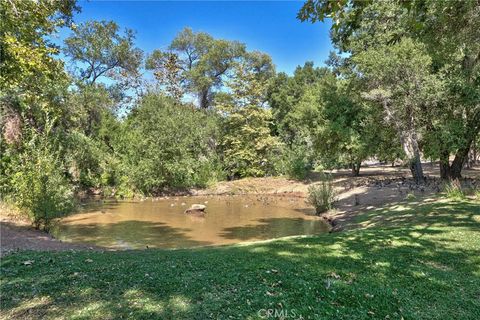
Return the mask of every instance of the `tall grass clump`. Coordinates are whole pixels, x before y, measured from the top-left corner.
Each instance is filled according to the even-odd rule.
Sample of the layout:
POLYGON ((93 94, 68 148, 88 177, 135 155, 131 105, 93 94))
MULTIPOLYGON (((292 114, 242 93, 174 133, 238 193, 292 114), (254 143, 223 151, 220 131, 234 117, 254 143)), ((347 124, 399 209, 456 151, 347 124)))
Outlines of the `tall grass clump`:
POLYGON ((334 205, 336 194, 333 186, 332 179, 328 176, 323 176, 320 183, 313 185, 308 188, 308 195, 307 202, 314 207, 317 215, 322 213, 333 208, 333 203, 334 205))
POLYGON ((453 180, 452 180, 445 185, 445 191, 447 198, 454 200, 462 200, 466 198, 465 194, 462 188, 460 181, 457 179, 453 180))

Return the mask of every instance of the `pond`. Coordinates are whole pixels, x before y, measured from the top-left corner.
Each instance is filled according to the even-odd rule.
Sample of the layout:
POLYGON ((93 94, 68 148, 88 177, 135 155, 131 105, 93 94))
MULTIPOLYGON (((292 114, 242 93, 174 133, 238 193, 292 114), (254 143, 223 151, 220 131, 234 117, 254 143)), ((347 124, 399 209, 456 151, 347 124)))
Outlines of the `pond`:
POLYGON ((330 226, 321 218, 313 215, 313 210, 305 204, 303 199, 290 197, 257 195, 250 196, 167 197, 142 201, 107 201, 103 200, 87 202, 80 212, 58 220, 53 230, 54 236, 63 241, 88 243, 104 247, 121 249, 162 248, 181 248, 208 245, 218 245, 269 239, 294 235, 307 235, 328 232, 330 226), (193 204, 205 204, 206 215, 185 214, 184 211, 193 204))

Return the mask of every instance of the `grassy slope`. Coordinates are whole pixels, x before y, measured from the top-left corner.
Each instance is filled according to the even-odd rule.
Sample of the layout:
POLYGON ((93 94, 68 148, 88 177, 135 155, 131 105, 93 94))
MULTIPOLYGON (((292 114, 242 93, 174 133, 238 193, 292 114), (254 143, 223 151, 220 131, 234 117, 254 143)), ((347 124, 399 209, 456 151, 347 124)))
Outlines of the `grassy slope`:
POLYGON ((202 319, 256 319, 260 309, 288 310, 290 316, 301 315, 306 319, 461 319, 480 319, 480 203, 436 201, 422 204, 411 203, 363 214, 356 220, 364 228, 341 233, 302 238, 293 238, 249 245, 172 251, 160 250, 100 253, 83 252, 43 253, 26 252, 10 255, 2 259, 1 268, 2 318, 57 318, 88 319, 92 318, 113 319, 123 318, 202 319), (26 260, 35 260, 31 265, 23 265, 26 260))

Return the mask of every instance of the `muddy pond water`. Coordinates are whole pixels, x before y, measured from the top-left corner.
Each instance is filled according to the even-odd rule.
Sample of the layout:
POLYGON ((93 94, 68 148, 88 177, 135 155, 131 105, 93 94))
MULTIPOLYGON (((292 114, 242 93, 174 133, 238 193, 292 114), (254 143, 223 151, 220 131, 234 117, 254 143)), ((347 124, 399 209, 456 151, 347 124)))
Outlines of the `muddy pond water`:
POLYGON ((313 210, 306 205, 303 199, 290 197, 257 195, 252 196, 169 197, 142 201, 129 201, 99 200, 86 203, 81 211, 59 220, 53 230, 54 236, 63 241, 88 243, 100 246, 120 249, 163 248, 181 248, 208 245, 217 245, 269 239, 294 235, 308 235, 328 232, 329 226, 323 219, 313 215, 313 210), (184 211, 192 204, 206 204, 206 215, 186 215, 184 211))

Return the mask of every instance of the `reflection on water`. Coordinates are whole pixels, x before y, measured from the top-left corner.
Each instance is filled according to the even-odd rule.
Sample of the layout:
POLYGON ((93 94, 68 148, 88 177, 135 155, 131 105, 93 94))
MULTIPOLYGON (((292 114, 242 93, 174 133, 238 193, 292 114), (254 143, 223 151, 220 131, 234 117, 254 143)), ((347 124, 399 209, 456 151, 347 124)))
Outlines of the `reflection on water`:
POLYGON ((120 201, 91 202, 81 212, 60 220, 54 229, 54 235, 60 240, 91 243, 96 245, 114 248, 176 248, 235 243, 244 241, 261 240, 293 235, 314 234, 328 231, 328 225, 320 218, 310 215, 314 212, 306 206, 302 199, 274 196, 212 196, 208 197, 176 197, 148 200, 142 202, 120 201), (183 214, 184 210, 194 203, 205 204, 207 208, 205 216, 189 215, 183 214))

